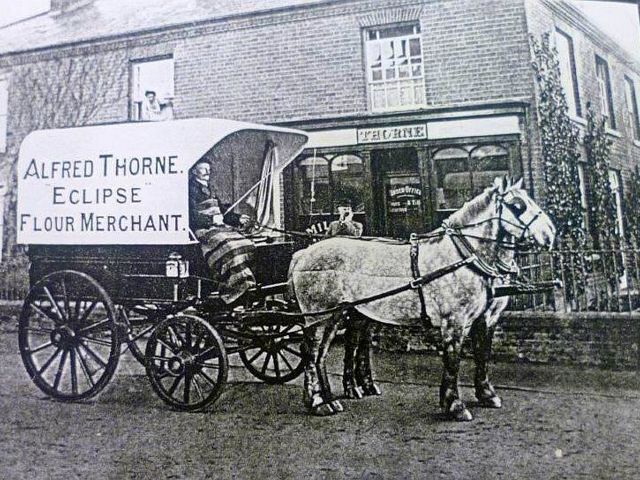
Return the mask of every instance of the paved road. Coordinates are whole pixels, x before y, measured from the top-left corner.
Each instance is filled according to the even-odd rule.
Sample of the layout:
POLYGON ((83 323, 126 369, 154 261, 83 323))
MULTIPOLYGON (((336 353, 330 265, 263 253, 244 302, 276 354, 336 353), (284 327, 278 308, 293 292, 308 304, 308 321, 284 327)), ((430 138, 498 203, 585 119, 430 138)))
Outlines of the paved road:
MULTIPOLYGON (((45 399, 29 381, 17 354, 15 332, 0 333, 0 368, 2 383, 0 394, 0 479, 106 478, 110 479, 217 478, 336 478, 396 479, 401 478, 517 478, 530 479, 569 478, 640 478, 640 381, 635 373, 500 364, 495 367, 495 383, 519 387, 500 390, 505 405, 502 410, 471 409, 477 419, 470 423, 461 424, 444 421, 437 409, 438 358, 413 355, 376 354, 378 377, 385 392, 382 397, 346 402, 344 414, 328 418, 309 417, 302 407, 300 381, 284 386, 269 386, 251 381, 240 368, 231 368, 230 384, 211 412, 195 414, 172 412, 154 396, 140 367, 132 361, 123 361, 113 382, 97 400, 83 404, 64 404, 45 399)), ((339 355, 333 355, 331 371, 339 371, 339 355)), ((463 387, 464 398, 472 400, 472 390, 463 387)), ((332 382, 339 387, 340 376, 332 375, 332 382)), ((472 370, 465 361, 465 372, 472 370)))

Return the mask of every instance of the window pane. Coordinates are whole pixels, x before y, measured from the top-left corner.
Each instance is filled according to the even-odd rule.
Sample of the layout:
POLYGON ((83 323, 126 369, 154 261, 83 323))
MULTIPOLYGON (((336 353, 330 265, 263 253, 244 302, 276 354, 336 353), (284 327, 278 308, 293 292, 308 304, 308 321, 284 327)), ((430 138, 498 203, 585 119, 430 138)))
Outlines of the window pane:
POLYGON ((363 161, 359 156, 349 154, 335 156, 331 162, 331 167, 334 189, 334 213, 337 213, 337 206, 342 203, 350 203, 355 213, 361 213, 365 211, 364 204, 364 174, 363 161))
POLYGON ((401 105, 409 105, 413 103, 413 99, 412 90, 410 86, 402 86, 400 90, 400 101, 401 105))
POLYGON ((504 148, 494 145, 486 145, 473 150, 471 155, 470 166, 472 174, 473 189, 472 196, 482 193, 484 189, 492 185, 495 179, 509 174, 509 161, 507 152, 504 148))
POLYGON ((409 40, 410 50, 410 56, 414 57, 419 56, 421 56, 421 50, 420 39, 418 38, 413 38, 409 40))
POLYGON ((131 96, 133 104, 131 109, 134 120, 167 120, 173 118, 173 109, 172 102, 174 95, 174 63, 172 58, 146 61, 134 63, 132 70, 132 89, 131 96), (151 100, 147 98, 147 92, 153 92, 155 98, 151 100), (142 106, 137 109, 136 104, 142 106))
POLYGON ((398 92, 397 88, 393 87, 387 90, 387 103, 389 107, 399 106, 399 101, 398 92))
POLYGON ((381 81, 382 79, 382 70, 380 69, 376 69, 372 70, 372 80, 375 81, 381 81))
POLYGON ((299 162, 297 166, 296 185, 296 193, 297 211, 305 215, 311 215, 325 213, 329 213, 331 209, 329 198, 329 191, 328 162, 324 157, 307 157, 299 162))
POLYGON ((409 68, 408 66, 400 66, 398 69, 398 74, 399 78, 408 78, 410 77, 410 73, 409 68))
POLYGON ((471 191, 471 181, 467 163, 468 153, 464 150, 460 148, 446 148, 437 152, 434 156, 435 171, 436 177, 436 209, 441 210, 450 210, 460 208, 465 201, 469 199, 471 191))
POLYGON ((393 68, 387 68, 385 71, 385 78, 386 80, 390 80, 395 78, 395 69, 393 68))

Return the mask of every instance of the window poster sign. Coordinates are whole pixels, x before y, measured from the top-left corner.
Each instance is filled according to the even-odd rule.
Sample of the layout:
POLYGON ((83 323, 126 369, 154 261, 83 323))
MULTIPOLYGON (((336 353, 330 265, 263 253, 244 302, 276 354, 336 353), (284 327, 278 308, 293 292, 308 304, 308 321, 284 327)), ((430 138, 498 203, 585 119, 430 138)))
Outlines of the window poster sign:
POLYGON ((421 209, 421 202, 422 192, 419 178, 415 177, 406 177, 401 179, 393 179, 397 181, 403 179, 403 183, 391 183, 387 184, 387 204, 390 213, 400 214, 413 213, 419 213, 421 209))
POLYGON ((108 125, 32 132, 22 143, 18 165, 17 237, 20 243, 37 244, 177 244, 190 242, 188 219, 188 175, 190 167, 214 145, 238 127, 221 128, 210 119, 193 119, 170 122, 108 125))

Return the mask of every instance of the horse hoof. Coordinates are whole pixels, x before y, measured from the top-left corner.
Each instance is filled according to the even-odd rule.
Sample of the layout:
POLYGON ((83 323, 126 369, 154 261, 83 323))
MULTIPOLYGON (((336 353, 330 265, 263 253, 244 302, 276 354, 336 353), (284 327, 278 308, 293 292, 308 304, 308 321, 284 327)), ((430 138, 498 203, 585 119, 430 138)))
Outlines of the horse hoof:
POLYGON ((364 395, 362 389, 359 387, 352 386, 354 387, 348 387, 344 389, 344 393, 346 398, 351 399, 362 399, 364 395))
POLYGON ((326 403, 313 407, 312 406, 311 413, 315 416, 321 416, 321 417, 334 415, 336 412, 330 403, 326 403))
POLYGON ((378 396, 382 394, 381 390, 377 384, 373 383, 363 388, 364 395, 369 396, 378 396))
POLYGON ((339 413, 344 411, 344 409, 340 402, 336 400, 332 401, 329 404, 334 411, 334 413, 339 413))
POLYGON ((491 396, 493 397, 478 398, 478 402, 479 406, 486 408, 488 408, 497 409, 502 408, 502 401, 500 397, 498 396, 491 396))
POLYGON ((465 422, 473 420, 473 417, 470 411, 467 409, 462 401, 456 398, 451 404, 448 409, 446 413, 450 419, 460 422, 465 422))

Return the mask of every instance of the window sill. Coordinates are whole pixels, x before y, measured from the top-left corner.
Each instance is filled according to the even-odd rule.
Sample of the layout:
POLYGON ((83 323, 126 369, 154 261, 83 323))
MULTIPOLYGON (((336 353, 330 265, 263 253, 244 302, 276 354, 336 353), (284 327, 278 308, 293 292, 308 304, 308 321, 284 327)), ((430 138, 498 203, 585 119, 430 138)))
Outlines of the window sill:
POLYGON ((605 128, 606 135, 607 134, 617 138, 622 138, 622 134, 619 131, 606 127, 605 128))
POLYGON ((426 108, 426 105, 412 105, 410 106, 406 106, 389 108, 379 109, 371 109, 371 113, 382 113, 403 112, 418 111, 426 108))
POLYGON ((570 120, 574 123, 578 124, 580 126, 586 127, 587 125, 587 120, 581 117, 580 117, 569 115, 570 120))

